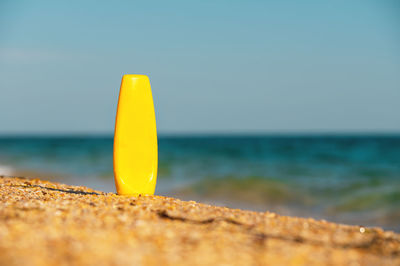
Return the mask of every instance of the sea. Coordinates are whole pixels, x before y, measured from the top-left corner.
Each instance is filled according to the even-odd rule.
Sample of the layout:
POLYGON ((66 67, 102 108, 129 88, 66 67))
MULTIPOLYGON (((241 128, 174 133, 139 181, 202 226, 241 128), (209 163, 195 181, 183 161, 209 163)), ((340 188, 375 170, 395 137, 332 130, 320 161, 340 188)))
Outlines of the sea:
MULTIPOLYGON (((159 164, 156 194, 175 197, 185 200, 193 200, 204 203, 263 212, 270 211, 283 215, 310 217, 341 223, 368 226, 377 226, 400 233, 400 135, 249 135, 198 135, 176 136, 166 135, 159 137, 159 164)), ((86 186, 106 192, 115 192, 113 176, 113 136, 34 136, 32 137, 0 137, 0 175, 39 178, 80 186, 86 186)))

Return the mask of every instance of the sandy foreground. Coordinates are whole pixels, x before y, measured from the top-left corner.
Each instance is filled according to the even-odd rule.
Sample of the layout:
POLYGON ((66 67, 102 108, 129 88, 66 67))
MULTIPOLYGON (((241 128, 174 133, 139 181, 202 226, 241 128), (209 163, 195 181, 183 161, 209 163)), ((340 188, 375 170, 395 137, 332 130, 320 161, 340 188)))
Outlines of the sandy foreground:
POLYGON ((400 235, 377 228, 366 228, 359 226, 350 226, 309 219, 281 216, 268 212, 263 213, 218 207, 166 197, 154 196, 127 197, 93 190, 85 187, 70 186, 46 181, 6 177, 0 177, 0 265, 267 265, 400 265, 400 235))

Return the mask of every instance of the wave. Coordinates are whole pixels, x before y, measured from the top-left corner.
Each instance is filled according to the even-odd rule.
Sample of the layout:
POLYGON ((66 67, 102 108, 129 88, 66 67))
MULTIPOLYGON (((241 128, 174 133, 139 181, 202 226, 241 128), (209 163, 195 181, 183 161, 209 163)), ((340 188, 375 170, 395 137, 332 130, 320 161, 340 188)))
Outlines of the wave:
POLYGON ((300 201, 305 204, 311 199, 308 197, 304 197, 304 193, 297 190, 289 184, 287 182, 274 179, 266 179, 265 177, 253 176, 243 177, 228 176, 220 178, 214 178, 210 177, 199 181, 188 187, 179 190, 179 193, 194 194, 202 197, 213 198, 228 198, 235 201, 243 201, 256 204, 265 203, 275 204, 280 203, 295 203, 300 201))
POLYGON ((174 191, 170 194, 185 199, 194 199, 201 202, 258 211, 273 211, 283 215, 290 215, 320 218, 343 223, 358 224, 361 220, 365 225, 374 226, 378 225, 388 229, 400 231, 399 219, 400 213, 398 207, 400 203, 400 189, 398 185, 386 182, 363 182, 355 180, 342 187, 333 187, 327 184, 316 189, 300 182, 282 180, 275 178, 267 178, 263 176, 250 176, 244 177, 231 175, 221 178, 209 177, 174 191))
POLYGON ((0 165, 0 176, 11 176, 15 174, 15 169, 13 167, 4 165, 0 165))

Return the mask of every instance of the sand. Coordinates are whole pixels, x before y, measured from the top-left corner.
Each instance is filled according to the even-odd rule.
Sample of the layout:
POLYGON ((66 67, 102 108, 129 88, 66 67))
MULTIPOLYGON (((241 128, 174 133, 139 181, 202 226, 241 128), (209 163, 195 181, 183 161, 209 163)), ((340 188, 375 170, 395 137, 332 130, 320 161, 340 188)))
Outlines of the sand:
POLYGON ((343 225, 310 219, 282 216, 269 212, 262 213, 218 207, 160 196, 150 196, 128 197, 97 191, 84 187, 71 186, 44 181, 7 177, 1 177, 0 182, 0 265, 267 265, 400 265, 400 235, 377 228, 343 225))

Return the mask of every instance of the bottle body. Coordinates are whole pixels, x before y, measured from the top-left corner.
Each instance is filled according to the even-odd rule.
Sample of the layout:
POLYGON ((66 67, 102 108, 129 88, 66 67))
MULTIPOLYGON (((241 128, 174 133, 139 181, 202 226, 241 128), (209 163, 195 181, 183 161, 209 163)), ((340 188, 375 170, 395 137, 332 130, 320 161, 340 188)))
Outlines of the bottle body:
POLYGON ((123 195, 154 194, 157 176, 158 158, 158 154, 156 124, 153 100, 151 90, 150 83, 148 77, 144 75, 124 75, 121 84, 115 126, 113 159, 114 161, 114 175, 117 193, 123 195))

